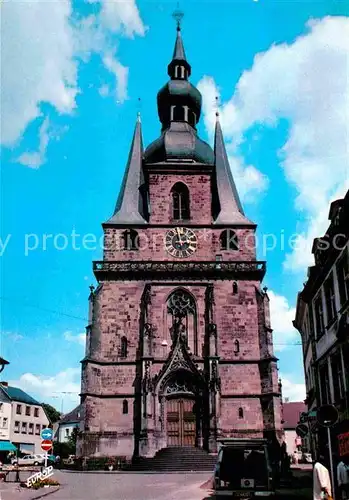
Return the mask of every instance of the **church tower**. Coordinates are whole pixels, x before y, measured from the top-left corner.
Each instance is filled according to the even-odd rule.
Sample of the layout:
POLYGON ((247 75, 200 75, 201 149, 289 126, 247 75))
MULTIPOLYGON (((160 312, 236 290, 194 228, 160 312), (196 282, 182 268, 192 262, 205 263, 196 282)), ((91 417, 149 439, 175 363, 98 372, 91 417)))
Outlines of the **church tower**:
POLYGON ((127 165, 114 213, 103 225, 105 242, 103 260, 93 264, 98 286, 89 296, 90 311, 87 332, 86 355, 82 362, 82 385, 81 398, 83 414, 79 451, 82 456, 152 457, 160 449, 171 446, 192 446, 215 452, 220 439, 231 437, 281 439, 281 405, 277 371, 277 360, 274 355, 269 314, 269 298, 260 286, 266 270, 265 262, 256 261, 255 240, 256 226, 244 213, 230 168, 218 115, 213 149, 197 135, 197 126, 201 112, 202 94, 190 83, 191 67, 185 55, 180 26, 178 26, 173 56, 168 68, 169 82, 158 92, 157 103, 161 135, 144 150, 140 116, 137 120, 127 165))

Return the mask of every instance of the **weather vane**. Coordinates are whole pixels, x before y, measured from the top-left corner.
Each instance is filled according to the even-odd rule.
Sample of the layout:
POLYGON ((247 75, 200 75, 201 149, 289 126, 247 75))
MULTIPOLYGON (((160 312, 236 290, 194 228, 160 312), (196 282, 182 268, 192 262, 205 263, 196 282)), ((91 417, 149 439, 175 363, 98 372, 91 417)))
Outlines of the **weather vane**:
POLYGON ((181 26, 181 22, 184 16, 184 12, 180 10, 179 3, 180 2, 177 2, 177 6, 175 10, 172 15, 172 17, 176 20, 177 24, 177 29, 179 30, 181 26))
POLYGON ((219 103, 220 101, 219 96, 215 96, 215 103, 216 115, 218 118, 219 114, 219 103))
POLYGON ((142 101, 140 96, 139 98, 138 96, 137 105, 137 117, 140 118, 141 114, 142 101))

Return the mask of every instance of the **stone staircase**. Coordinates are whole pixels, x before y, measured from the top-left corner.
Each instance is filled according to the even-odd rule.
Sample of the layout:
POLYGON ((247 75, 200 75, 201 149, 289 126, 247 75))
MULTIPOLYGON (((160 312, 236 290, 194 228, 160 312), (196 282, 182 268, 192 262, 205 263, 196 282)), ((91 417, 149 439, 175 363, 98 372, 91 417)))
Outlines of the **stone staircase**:
POLYGON ((169 447, 159 450, 153 458, 142 458, 135 459, 134 463, 125 470, 135 471, 162 472, 189 472, 193 471, 200 472, 213 472, 216 461, 216 455, 211 455, 202 449, 191 447, 169 447))

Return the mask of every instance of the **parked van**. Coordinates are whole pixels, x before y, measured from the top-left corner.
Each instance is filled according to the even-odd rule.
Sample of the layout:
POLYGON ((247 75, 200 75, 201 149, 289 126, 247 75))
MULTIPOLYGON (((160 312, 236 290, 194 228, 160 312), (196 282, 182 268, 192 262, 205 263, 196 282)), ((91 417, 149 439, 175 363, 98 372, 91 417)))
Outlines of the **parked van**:
POLYGON ((248 498, 275 496, 275 491, 272 470, 268 455, 267 442, 262 439, 230 439, 225 441, 219 451, 215 471, 214 484, 216 497, 226 496, 243 499, 248 498))

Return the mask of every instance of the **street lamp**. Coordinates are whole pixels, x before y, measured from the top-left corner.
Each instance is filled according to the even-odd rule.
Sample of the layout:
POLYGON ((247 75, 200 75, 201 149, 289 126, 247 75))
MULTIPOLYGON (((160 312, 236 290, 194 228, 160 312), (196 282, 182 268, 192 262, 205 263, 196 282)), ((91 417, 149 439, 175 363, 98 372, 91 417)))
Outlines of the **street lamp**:
POLYGON ((0 373, 4 370, 5 366, 9 364, 10 363, 6 360, 4 358, 0 357, 0 373))
MULTIPOLYGON (((70 395, 72 394, 76 395, 78 393, 74 392, 63 391, 59 392, 55 392, 54 394, 60 394, 61 396, 61 413, 63 416, 63 414, 64 396, 70 394, 70 395)), ((51 396, 56 399, 60 399, 60 397, 58 396, 51 396)))

